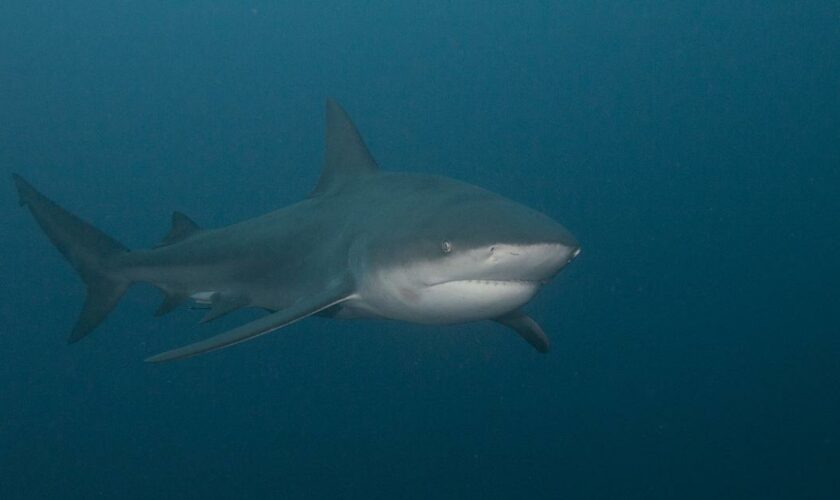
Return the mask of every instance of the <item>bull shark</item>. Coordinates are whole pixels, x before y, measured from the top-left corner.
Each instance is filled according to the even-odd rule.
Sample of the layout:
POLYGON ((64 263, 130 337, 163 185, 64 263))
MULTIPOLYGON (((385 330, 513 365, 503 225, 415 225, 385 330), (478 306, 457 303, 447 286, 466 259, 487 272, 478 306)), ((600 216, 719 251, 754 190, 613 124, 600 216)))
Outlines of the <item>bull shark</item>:
POLYGON ((38 224, 87 285, 87 298, 68 341, 72 344, 97 328, 132 283, 147 282, 162 290, 165 297, 156 314, 162 315, 191 300, 208 308, 202 323, 244 307, 262 308, 270 313, 224 333, 147 358, 150 363, 185 358, 234 345, 277 330, 314 315, 343 319, 382 318, 424 324, 452 324, 489 320, 508 326, 540 352, 548 352, 550 342, 540 326, 521 310, 547 282, 580 253, 580 245, 568 230, 547 216, 487 190, 446 177, 381 171, 347 113, 333 99, 326 102, 326 143, 324 165, 315 189, 303 201, 246 221, 216 229, 203 229, 182 213, 174 212, 170 231, 159 245, 147 250, 131 250, 42 195, 16 173, 12 175, 22 205, 28 207, 38 224))

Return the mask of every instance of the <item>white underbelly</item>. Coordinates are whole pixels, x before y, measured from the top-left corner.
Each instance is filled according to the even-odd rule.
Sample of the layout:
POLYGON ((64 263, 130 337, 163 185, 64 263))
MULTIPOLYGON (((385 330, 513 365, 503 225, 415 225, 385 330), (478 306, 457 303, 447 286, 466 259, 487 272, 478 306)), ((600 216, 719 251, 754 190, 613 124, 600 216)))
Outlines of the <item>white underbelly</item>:
POLYGON ((353 317, 376 316, 405 321, 428 324, 444 324, 468 322, 494 318, 514 310, 531 300, 539 289, 539 283, 532 281, 463 280, 450 282, 418 289, 392 288, 385 293, 377 293, 366 296, 362 295, 356 300, 344 304, 344 312, 340 317, 353 317))

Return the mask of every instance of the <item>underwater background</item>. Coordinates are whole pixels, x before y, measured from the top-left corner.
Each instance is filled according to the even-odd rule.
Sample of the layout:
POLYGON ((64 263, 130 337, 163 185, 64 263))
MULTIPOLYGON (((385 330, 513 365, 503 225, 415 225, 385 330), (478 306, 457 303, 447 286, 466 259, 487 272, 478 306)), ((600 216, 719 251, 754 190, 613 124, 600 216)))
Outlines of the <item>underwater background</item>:
POLYGON ((9 1, 0 2, 0 166, 0 263, 0 498, 839 498, 840 483, 840 5, 835 1, 606 2, 602 1, 451 2, 9 1), (161 296, 152 286, 134 286, 100 329, 71 347, 65 341, 84 299, 84 285, 18 203, 9 174, 17 171, 51 198, 132 248, 153 247, 167 232, 171 210, 181 210, 207 228, 229 224, 301 200, 316 183, 322 158, 324 100, 330 95, 345 105, 383 169, 442 174, 479 185, 547 213, 568 227, 582 243, 583 253, 526 308, 552 338, 552 352, 542 356, 506 329, 490 322, 448 327, 313 318, 252 342, 182 362, 149 366, 144 357, 226 330, 259 314, 248 310, 199 327, 200 312, 183 308, 163 318, 152 317, 161 296))

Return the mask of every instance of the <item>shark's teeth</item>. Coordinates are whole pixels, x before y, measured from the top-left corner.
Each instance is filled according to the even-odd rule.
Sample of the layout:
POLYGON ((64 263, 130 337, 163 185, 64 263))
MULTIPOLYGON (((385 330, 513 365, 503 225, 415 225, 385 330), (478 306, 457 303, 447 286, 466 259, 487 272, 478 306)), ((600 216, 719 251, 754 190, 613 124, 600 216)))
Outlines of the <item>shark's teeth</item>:
POLYGON ((480 279, 465 279, 461 280, 456 280, 445 282, 439 284, 456 283, 469 283, 474 284, 494 286, 517 285, 539 285, 543 283, 542 281, 533 280, 515 279, 496 280, 480 279))

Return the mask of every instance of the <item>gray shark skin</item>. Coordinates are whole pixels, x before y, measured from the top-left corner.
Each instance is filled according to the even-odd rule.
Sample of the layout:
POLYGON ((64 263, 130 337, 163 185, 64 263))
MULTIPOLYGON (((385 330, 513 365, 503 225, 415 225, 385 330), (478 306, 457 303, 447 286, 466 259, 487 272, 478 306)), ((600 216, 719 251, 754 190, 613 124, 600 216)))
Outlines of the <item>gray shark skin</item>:
POLYGON ((171 231, 156 248, 132 251, 43 196, 17 174, 13 177, 22 205, 27 206, 42 229, 88 285, 87 299, 69 340, 75 343, 99 325, 132 283, 152 283, 166 295, 157 313, 162 316, 190 299, 209 308, 203 322, 243 307, 263 308, 270 313, 254 321, 202 341, 147 358, 150 363, 183 358, 226 347, 284 327, 314 314, 335 318, 384 318, 424 324, 453 324, 490 319, 511 328, 540 352, 547 352, 550 342, 538 324, 519 309, 534 297, 538 290, 580 253, 579 243, 565 228, 544 215, 486 190, 444 177, 380 171, 349 117, 335 101, 327 100, 325 162, 319 182, 311 195, 299 203, 220 229, 202 229, 181 212, 173 214, 171 231))

